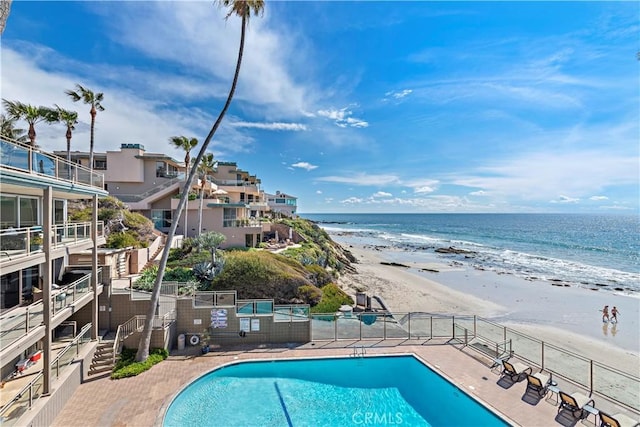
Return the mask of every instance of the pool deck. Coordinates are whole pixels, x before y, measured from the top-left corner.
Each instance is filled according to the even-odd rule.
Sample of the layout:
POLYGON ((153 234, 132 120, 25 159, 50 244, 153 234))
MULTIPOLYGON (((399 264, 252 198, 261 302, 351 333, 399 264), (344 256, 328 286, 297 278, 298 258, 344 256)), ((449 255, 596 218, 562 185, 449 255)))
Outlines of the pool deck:
MULTIPOLYGON (((272 346, 215 350, 205 355, 199 354, 199 348, 189 347, 181 352, 175 352, 165 361, 138 376, 114 381, 107 376, 93 379, 80 385, 53 423, 52 427, 88 426, 139 427, 161 425, 163 412, 175 393, 188 383, 209 370, 230 362, 241 360, 271 360, 289 358, 352 356, 356 347, 359 352, 364 345, 367 356, 387 354, 413 353, 461 388, 507 418, 510 424, 526 426, 544 426, 555 425, 572 426, 578 424, 593 426, 596 421, 594 414, 578 422, 565 416, 564 411, 558 416, 555 395, 551 394, 537 401, 531 401, 526 393, 526 380, 513 384, 501 378, 498 370, 489 368, 489 360, 472 350, 456 348, 452 345, 438 345, 433 342, 425 342, 420 345, 392 342, 362 342, 341 341, 328 343, 315 342, 293 348, 272 346)), ((357 377, 353 384, 357 387, 357 377)))

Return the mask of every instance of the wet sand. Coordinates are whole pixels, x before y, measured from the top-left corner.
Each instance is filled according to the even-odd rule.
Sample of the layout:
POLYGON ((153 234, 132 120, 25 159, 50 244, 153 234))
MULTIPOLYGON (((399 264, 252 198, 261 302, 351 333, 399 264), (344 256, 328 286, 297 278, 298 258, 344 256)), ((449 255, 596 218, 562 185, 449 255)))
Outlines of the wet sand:
POLYGON ((614 366, 636 376, 640 376, 640 297, 599 290, 598 291, 548 282, 528 280, 511 275, 479 270, 434 254, 409 252, 390 247, 378 246, 343 233, 330 236, 352 253, 359 262, 354 265, 359 273, 342 275, 339 283, 352 296, 358 291, 380 296, 393 313, 422 312, 451 315, 477 315, 610 366, 614 366), (605 304, 618 307, 620 314, 618 324, 603 323, 600 311, 605 304))

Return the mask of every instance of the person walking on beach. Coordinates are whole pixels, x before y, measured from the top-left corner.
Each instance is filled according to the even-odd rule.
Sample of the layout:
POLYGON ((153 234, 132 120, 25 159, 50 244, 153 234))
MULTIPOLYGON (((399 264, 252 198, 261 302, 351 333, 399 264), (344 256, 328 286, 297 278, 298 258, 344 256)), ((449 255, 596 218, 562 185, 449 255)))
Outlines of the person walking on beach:
POLYGON ((605 305, 603 309, 601 310, 603 314, 602 317, 602 321, 604 322, 608 322, 609 320, 609 314, 608 305, 605 305))
POLYGON ((611 322, 613 323, 617 323, 618 319, 617 318, 617 314, 618 316, 619 312, 616 306, 614 306, 611 311, 611 317, 612 315, 611 322))

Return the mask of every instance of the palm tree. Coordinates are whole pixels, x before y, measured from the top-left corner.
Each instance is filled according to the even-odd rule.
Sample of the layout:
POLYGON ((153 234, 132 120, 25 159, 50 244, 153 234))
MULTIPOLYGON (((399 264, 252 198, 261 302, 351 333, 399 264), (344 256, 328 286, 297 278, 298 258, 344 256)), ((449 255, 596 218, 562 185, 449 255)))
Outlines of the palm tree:
POLYGON ((97 111, 104 111, 104 107, 102 105, 103 97, 103 93, 96 92, 96 93, 76 83, 76 90, 66 90, 65 93, 75 102, 82 100, 86 104, 91 104, 90 115, 91 115, 90 138, 90 146, 89 165, 89 169, 93 170, 94 140, 95 116, 96 118, 97 111))
POLYGON ((10 11, 12 0, 4 0, 0 1, 0 35, 1 35, 6 27, 6 24, 10 11))
POLYGON ((200 201, 198 215, 198 226, 197 230, 198 236, 202 231, 202 216, 203 210, 204 188, 208 180, 208 175, 214 172, 216 162, 212 153, 206 153, 203 157, 201 161, 198 166, 198 171, 200 175, 201 182, 200 201))
POLYGON ((41 106, 34 106, 29 104, 25 104, 19 101, 9 101, 3 98, 3 104, 8 116, 12 120, 25 120, 29 125, 28 136, 31 146, 36 147, 36 136, 35 125, 40 122, 45 121, 49 123, 55 121, 55 112, 51 109, 41 106))
MULTIPOLYGON (((242 61, 247 23, 252 15, 261 15, 264 8, 264 0, 217 0, 221 6, 230 7, 230 11, 226 16, 227 20, 233 13, 241 18, 241 35, 236 67, 231 87, 225 103, 218 117, 207 136, 195 160, 195 165, 200 163, 211 140, 218 129, 231 103, 237 84, 242 61)), ((169 231, 159 266, 158 272, 152 293, 149 307, 136 356, 136 361, 143 361, 148 359, 154 315, 159 302, 160 290, 169 255, 169 251, 177 228, 177 222, 174 220, 169 231)), ((178 218, 188 199, 188 191, 195 176, 197 168, 192 168, 182 193, 176 212, 178 218)))
POLYGON ((185 150, 186 154, 185 155, 185 182, 189 173, 190 161, 190 153, 193 148, 198 144, 198 140, 195 138, 190 139, 184 136, 174 136, 169 139, 172 145, 176 148, 185 150))
POLYGON ((78 113, 70 110, 66 110, 55 104, 56 117, 56 121, 65 125, 66 127, 67 153, 67 160, 70 164, 71 160, 71 154, 70 156, 71 147, 72 131, 75 130, 75 126, 78 122, 78 113))
POLYGON ((226 236, 218 232, 208 232, 198 236, 196 240, 199 247, 210 252, 212 258, 211 259, 212 269, 215 269, 216 263, 216 252, 219 246, 226 240, 226 236))
MULTIPOLYGON (((190 139, 184 136, 172 136, 169 140, 176 148, 180 148, 185 150, 185 181, 186 183, 189 172, 190 162, 190 151, 198 144, 198 140, 195 138, 190 139)), ((184 236, 187 237, 187 218, 188 210, 185 211, 184 226, 184 236)), ((176 218, 179 218, 180 212, 176 213, 176 218)))
POLYGON ((20 129, 15 127, 16 120, 11 118, 4 114, 0 114, 0 135, 6 138, 19 142, 25 143, 29 140, 25 129, 20 129))

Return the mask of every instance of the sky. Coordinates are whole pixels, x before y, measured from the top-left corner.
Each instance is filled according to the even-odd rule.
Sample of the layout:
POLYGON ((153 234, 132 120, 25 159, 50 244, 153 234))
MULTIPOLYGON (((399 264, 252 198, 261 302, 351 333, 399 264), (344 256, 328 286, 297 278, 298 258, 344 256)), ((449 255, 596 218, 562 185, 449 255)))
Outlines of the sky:
MULTIPOLYGON (((640 206, 640 2, 406 2, 266 1, 264 14, 250 19, 238 86, 231 107, 208 149, 218 161, 236 162, 239 168, 259 177, 267 193, 280 191, 298 198, 298 213, 541 212, 638 214, 640 206)), ((72 150, 89 151, 89 106, 73 102, 63 93, 78 83, 104 95, 104 110, 97 113, 95 151, 117 150, 122 143, 142 143, 148 152, 164 153, 183 161, 185 153, 171 147, 169 137, 182 135, 203 141, 226 100, 237 60, 241 22, 211 1, 93 1, 14 1, 1 42, 1 98, 37 105, 58 106, 78 111, 80 120, 72 140, 72 150)), ((37 124, 37 144, 47 151, 66 150, 64 125, 37 124)))

